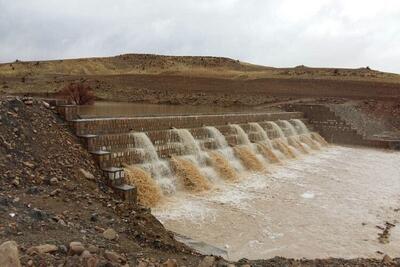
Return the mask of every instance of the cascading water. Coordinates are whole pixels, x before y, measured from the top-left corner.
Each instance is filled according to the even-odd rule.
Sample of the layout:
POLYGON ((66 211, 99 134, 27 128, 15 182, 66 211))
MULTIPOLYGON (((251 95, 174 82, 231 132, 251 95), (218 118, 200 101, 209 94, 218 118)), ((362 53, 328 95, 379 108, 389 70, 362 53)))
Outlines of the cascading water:
POLYGON ((194 192, 198 192, 210 189, 211 187, 209 182, 200 172, 199 168, 189 160, 184 158, 172 157, 171 160, 171 165, 175 173, 180 179, 182 186, 188 190, 194 192))
POLYGON ((183 151, 185 155, 193 155, 198 163, 199 165, 204 166, 206 162, 206 157, 205 153, 201 150, 200 146, 189 131, 186 129, 174 129, 171 131, 173 131, 179 136, 180 140, 184 147, 184 151, 183 151))
MULTIPOLYGON (((134 139, 134 149, 141 153, 143 163, 124 167, 126 172, 126 179, 128 183, 137 185, 139 203, 146 206, 155 207, 165 195, 169 195, 181 188, 191 192, 198 192, 209 190, 217 179, 238 183, 240 174, 246 170, 265 173, 266 169, 265 163, 282 163, 281 158, 295 158, 301 153, 307 153, 309 148, 307 144, 314 149, 316 148, 313 144, 327 142, 319 134, 310 132, 302 122, 298 120, 289 121, 278 121, 279 125, 274 122, 265 122, 269 125, 268 132, 258 123, 249 123, 247 127, 234 124, 229 125, 236 138, 237 144, 234 148, 230 147, 224 135, 216 127, 203 127, 207 131, 205 139, 196 140, 188 129, 173 129, 168 132, 175 135, 167 145, 173 142, 182 150, 178 153, 182 156, 173 155, 168 162, 159 158, 156 148, 146 134, 141 132, 130 133, 134 139), (201 146, 206 141, 212 141, 214 152, 206 146, 201 146), (272 128, 271 136, 276 137, 271 140, 269 135, 272 128)), ((204 131, 200 131, 200 136, 203 136, 204 131)), ((164 143, 157 143, 158 147, 164 143)))
POLYGON ((248 146, 241 146, 239 145, 234 148, 235 152, 242 161, 243 165, 248 169, 254 171, 261 172, 266 170, 265 165, 259 159, 252 151, 248 146))
POLYGON ((279 154, 277 150, 273 148, 272 142, 271 141, 268 136, 268 135, 264 129, 257 123, 249 123, 250 126, 252 130, 256 132, 260 138, 260 140, 257 145, 258 150, 272 163, 279 163, 280 161, 278 155, 279 154))
POLYGON ((268 124, 273 130, 275 137, 276 138, 280 138, 284 139, 285 137, 285 135, 281 128, 274 122, 273 121, 269 121, 265 123, 268 124))
POLYGON ((323 146, 328 146, 329 144, 320 134, 316 132, 312 132, 311 135, 312 138, 318 142, 323 146))
POLYGON ((145 171, 138 167, 132 166, 125 166, 124 171, 125 169, 125 178, 127 183, 136 186, 137 190, 138 201, 143 205, 149 207, 153 207, 158 204, 162 197, 162 193, 160 187, 156 183, 149 173, 145 171))
POLYGON ((276 152, 274 153, 272 149, 268 148, 270 147, 268 146, 263 143, 258 143, 257 146, 260 152, 268 159, 270 163, 281 163, 281 161, 279 158, 276 154, 276 152))
POLYGON ((305 143, 313 149, 318 150, 324 145, 324 141, 320 142, 320 140, 315 140, 312 138, 312 134, 308 129, 306 125, 301 120, 297 119, 292 119, 290 121, 296 129, 300 136, 300 140, 305 143))
POLYGON ((235 154, 232 148, 228 146, 228 144, 225 137, 217 128, 208 126, 210 127, 204 127, 208 130, 209 136, 215 140, 215 141, 218 152, 224 157, 237 172, 240 172, 244 170, 243 166, 242 165, 235 155, 235 154))
POLYGON ((301 136, 305 136, 303 142, 307 142, 310 146, 315 146, 312 148, 319 149, 323 146, 329 145, 328 144, 323 137, 321 137, 318 133, 314 132, 310 132, 305 124, 301 120, 297 119, 292 119, 291 121, 298 130, 301 135, 301 136))
POLYGON ((209 153, 211 158, 213 162, 213 165, 221 177, 226 180, 233 181, 237 181, 238 179, 238 175, 236 171, 232 168, 230 163, 222 154, 217 151, 213 152, 215 151, 209 153))
POLYGON ((251 145, 251 143, 246 133, 245 132, 239 125, 235 124, 230 124, 230 127, 236 132, 237 136, 237 140, 240 145, 251 145))
POLYGON ((239 146, 234 148, 235 153, 241 160, 244 166, 248 169, 255 171, 261 171, 265 170, 265 166, 262 162, 264 158, 260 155, 256 154, 258 151, 256 146, 251 143, 248 136, 244 130, 240 126, 236 124, 231 124, 230 127, 236 132, 236 136, 239 146))
POLYGON ((288 141, 283 130, 282 129, 278 124, 272 121, 269 121, 265 123, 270 126, 272 129, 273 134, 275 137, 272 142, 274 147, 280 151, 288 158, 296 158, 300 153, 292 146, 290 146, 288 141))
POLYGON ((187 169, 188 165, 190 164, 192 165, 191 170, 193 172, 195 168, 197 169, 196 176, 198 172, 201 176, 205 176, 210 180, 214 180, 218 179, 218 176, 214 170, 214 169, 208 166, 207 162, 210 162, 209 156, 206 152, 202 150, 199 143, 187 129, 172 129, 179 137, 179 138, 183 144, 184 149, 183 156, 175 159, 175 163, 176 162, 182 159, 183 161, 179 166, 183 167, 181 168, 174 167, 182 172, 187 169))
POLYGON ((133 136, 135 144, 135 149, 139 149, 142 151, 143 163, 136 166, 142 169, 156 179, 158 183, 166 194, 170 194, 175 191, 175 187, 173 183, 172 174, 168 162, 164 160, 160 160, 158 156, 157 152, 153 144, 149 138, 145 133, 141 132, 134 132, 134 133, 129 134, 133 136))
POLYGON ((288 121, 284 120, 280 120, 278 123, 282 125, 284 129, 285 135, 290 146, 300 151, 305 154, 309 154, 312 150, 308 144, 307 143, 303 143, 295 127, 288 121))
POLYGON ((307 127, 306 126, 301 120, 297 119, 293 119, 289 121, 294 124, 292 125, 295 127, 298 134, 306 134, 310 133, 307 127))

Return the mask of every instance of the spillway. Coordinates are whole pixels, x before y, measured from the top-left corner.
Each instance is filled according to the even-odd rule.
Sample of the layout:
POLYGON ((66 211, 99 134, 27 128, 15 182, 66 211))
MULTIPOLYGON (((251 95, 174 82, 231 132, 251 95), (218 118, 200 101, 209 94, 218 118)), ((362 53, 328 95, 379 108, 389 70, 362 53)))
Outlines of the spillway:
MULTIPOLYGON (((70 121, 75 133, 83 139, 88 149, 106 173, 124 168, 125 173, 119 174, 123 181, 136 187, 139 204, 152 208, 153 214, 157 216, 168 229, 225 250, 228 258, 236 260, 242 257, 254 259, 277 256, 296 257, 371 257, 378 251, 396 252, 400 242, 399 232, 393 232, 393 245, 382 246, 375 241, 376 227, 382 218, 400 219, 394 209, 400 187, 398 180, 399 153, 359 148, 339 147, 329 143, 326 139, 345 141, 358 139, 356 131, 330 114, 329 120, 324 121, 317 115, 310 121, 300 112, 279 112, 274 113, 162 116, 77 119, 70 121), (379 201, 371 202, 378 195, 379 201)), ((358 143, 388 146, 394 143, 372 140, 363 140, 358 143)), ((112 183, 116 193, 125 190, 120 184, 112 183)))
MULTIPOLYGON (((269 115, 254 117, 262 120, 250 122, 242 122, 242 118, 251 119, 251 115, 238 116, 232 123, 222 124, 220 119, 229 119, 229 116, 210 117, 210 125, 201 125, 191 128, 176 128, 172 126, 156 128, 154 122, 167 125, 182 124, 181 120, 186 121, 187 126, 194 126, 192 122, 204 123, 204 118, 200 116, 193 116, 189 122, 186 117, 179 117, 171 118, 165 122, 160 118, 150 119, 145 117, 135 126, 141 125, 141 130, 129 129, 128 133, 115 133, 116 128, 121 127, 121 131, 125 131, 127 124, 131 123, 130 119, 126 119, 123 124, 120 118, 113 121, 107 120, 98 121, 98 127, 103 134, 97 135, 87 135, 89 149, 98 157, 99 163, 105 167, 119 165, 124 167, 129 184, 135 185, 139 191, 138 198, 141 203, 149 203, 153 207, 163 199, 167 199, 177 194, 188 194, 208 191, 224 183, 237 182, 253 173, 268 173, 274 164, 283 164, 288 161, 307 155, 313 149, 319 149, 326 145, 322 138, 308 129, 295 112, 291 117, 284 113, 283 119, 272 121, 262 119, 275 116, 269 115), (104 124, 115 125, 109 129, 110 133, 105 133, 104 124), (145 191, 151 195, 155 195, 154 199, 148 200, 145 191)), ((94 133, 93 121, 82 120, 81 124, 89 123, 90 127, 76 127, 83 132, 88 128, 92 127, 94 133)))

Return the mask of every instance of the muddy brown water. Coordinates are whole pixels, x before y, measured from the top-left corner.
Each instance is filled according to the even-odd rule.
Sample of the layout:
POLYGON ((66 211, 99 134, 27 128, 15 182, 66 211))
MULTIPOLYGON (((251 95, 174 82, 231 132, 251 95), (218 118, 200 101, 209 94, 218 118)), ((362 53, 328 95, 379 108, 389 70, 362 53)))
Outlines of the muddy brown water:
POLYGON ((244 257, 250 259, 263 259, 278 256, 300 258, 304 257, 313 258, 342 257, 346 258, 363 257, 382 257, 377 251, 393 256, 400 256, 400 210, 400 153, 396 152, 372 149, 332 146, 317 152, 302 156, 295 160, 289 160, 278 166, 269 169, 270 174, 248 174, 241 178, 239 183, 220 183, 214 186, 213 190, 205 193, 196 194, 180 192, 152 211, 168 229, 196 240, 204 242, 227 251, 229 259, 236 260, 244 257), (378 234, 382 232, 377 226, 385 226, 386 221, 397 225, 390 230, 389 244, 383 244, 378 241, 378 234))
POLYGON ((187 105, 171 105, 125 102, 115 102, 99 101, 92 105, 80 106, 79 109, 79 114, 83 117, 115 117, 138 116, 176 115, 189 114, 216 114, 231 113, 250 112, 248 111, 257 112, 265 112, 265 108, 261 109, 254 107, 241 106, 223 107, 208 105, 201 105, 197 106, 187 105))

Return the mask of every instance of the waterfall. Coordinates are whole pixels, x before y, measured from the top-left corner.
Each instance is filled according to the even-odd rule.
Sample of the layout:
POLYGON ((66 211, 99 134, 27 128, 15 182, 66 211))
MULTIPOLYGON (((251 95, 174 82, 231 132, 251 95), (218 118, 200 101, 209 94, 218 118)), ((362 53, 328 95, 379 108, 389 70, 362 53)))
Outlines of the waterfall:
POLYGON ((206 157, 205 153, 201 150, 200 146, 189 131, 186 129, 173 129, 174 132, 179 136, 180 140, 183 144, 184 148, 184 154, 189 155, 193 155, 196 159, 196 161, 200 164, 198 165, 204 166, 206 161, 206 157))
POLYGON ((293 148, 290 146, 280 138, 277 138, 273 140, 274 145, 288 158, 289 158, 293 159, 297 157, 299 153, 293 148))
POLYGON ((153 207, 157 205, 160 201, 162 197, 162 193, 160 188, 148 172, 145 171, 138 167, 132 166, 125 166, 124 170, 125 174, 125 178, 127 183, 136 186, 137 190, 138 201, 143 205, 149 207, 153 207))
POLYGON ((248 146, 237 146, 233 149, 237 155, 241 160, 243 164, 247 169, 260 172, 265 171, 265 167, 264 165, 259 159, 248 146))
POLYGON ((170 194, 175 191, 175 187, 171 178, 172 174, 168 162, 164 160, 160 160, 158 156, 157 152, 153 144, 149 138, 145 133, 141 132, 135 132, 129 134, 134 137, 135 149, 140 149, 143 159, 143 163, 137 165, 146 172, 150 173, 151 176, 155 178, 165 193, 170 194))
POLYGON ((213 162, 213 165, 217 170, 220 176, 226 180, 232 181, 236 181, 238 180, 238 176, 236 172, 231 166, 230 162, 220 153, 217 151, 215 152, 211 152, 209 153, 211 158, 213 162))
POLYGON ((308 128, 306 126, 303 122, 304 121, 302 121, 298 119, 293 119, 289 121, 294 125, 296 129, 299 134, 308 134, 309 132, 308 128))
POLYGON ((270 140, 267 134, 263 128, 257 123, 249 123, 250 126, 252 130, 256 132, 261 138, 260 138, 261 140, 259 141, 268 141, 270 140))
POLYGON ((257 123, 249 123, 249 126, 250 124, 252 130, 256 132, 260 137, 261 141, 257 143, 257 147, 258 149, 265 158, 267 158, 270 163, 279 163, 280 161, 278 156, 276 155, 278 154, 276 149, 274 149, 272 143, 267 134, 265 130, 257 123))
POLYGON ((285 127, 284 128, 283 132, 284 132, 286 137, 297 135, 297 132, 293 125, 288 122, 289 121, 284 120, 281 120, 277 122, 285 127))
POLYGON ((206 177, 203 176, 197 166, 192 162, 190 160, 176 157, 171 157, 171 163, 172 167, 175 173, 178 177, 183 187, 188 190, 194 192, 198 192, 210 189, 211 187, 206 177))
POLYGON ((230 127, 236 131, 237 135, 237 139, 239 144, 242 145, 251 145, 251 143, 246 133, 245 132, 239 125, 235 124, 231 124, 230 127))
POLYGON ((306 144, 301 142, 301 140, 299 136, 289 136, 287 138, 289 145, 290 145, 294 147, 303 153, 306 154, 310 153, 312 149, 306 144))
POLYGON ((205 127, 208 131, 210 135, 215 141, 217 148, 218 149, 222 149, 228 147, 228 144, 225 138, 218 129, 214 127, 208 126, 209 127, 205 127))
POLYGON ((291 122, 297 130, 297 131, 300 135, 300 140, 304 143, 305 143, 310 147, 313 149, 317 150, 321 149, 322 145, 318 140, 314 140, 312 139, 312 135, 305 124, 301 120, 297 119, 292 119, 291 122))
POLYGON ((270 126, 271 126, 277 138, 285 138, 285 135, 281 128, 274 122, 272 121, 267 121, 269 122, 265 122, 270 126))
MULTIPOLYGON (((247 158, 249 157, 255 158, 258 162, 254 164, 256 165, 260 165, 258 164, 264 165, 261 163, 264 159, 263 156, 259 154, 256 144, 252 144, 243 128, 236 124, 231 124, 230 127, 236 132, 237 136, 238 145, 244 146, 248 148, 239 149, 235 149, 235 155, 236 155, 240 158, 243 165, 247 167, 246 164, 247 158), (248 156, 246 159, 241 156, 245 156, 246 155, 248 156)), ((259 169, 258 166, 257 169, 259 169)))
POLYGON ((330 144, 320 135, 320 134, 316 132, 312 132, 311 135, 312 138, 318 142, 323 146, 326 146, 330 144))
POLYGON ((227 138, 216 128, 208 126, 201 129, 192 130, 197 140, 188 129, 173 129, 164 133, 161 137, 165 136, 166 141, 161 140, 159 136, 154 137, 158 141, 155 146, 147 135, 142 132, 136 132, 130 133, 134 140, 134 145, 128 147, 133 149, 142 156, 142 163, 130 166, 124 165, 127 184, 134 184, 137 188, 139 202, 148 207, 154 207, 166 196, 176 191, 176 188, 191 192, 199 192, 211 189, 213 184, 222 179, 228 182, 238 182, 241 172, 247 170, 266 173, 269 163, 281 163, 284 158, 294 159, 303 154, 307 154, 314 150, 320 149, 326 142, 318 133, 310 132, 301 120, 282 120, 277 123, 270 121, 261 124, 254 122, 242 127, 236 124, 229 125, 230 129, 220 128, 232 131, 227 138), (173 147, 169 161, 160 159, 157 151, 168 151, 168 147, 173 147), (228 138, 236 138, 237 144, 234 148, 227 143, 228 138), (274 138, 270 140, 269 135, 274 138), (173 155, 175 153, 182 156, 173 155), (266 126, 265 130, 262 126, 266 126))
POLYGON ((277 156, 275 151, 265 144, 263 143, 258 143, 257 146, 260 152, 267 158, 270 163, 281 163, 281 161, 278 156, 277 156))
POLYGON ((198 174, 203 177, 207 177, 211 181, 218 180, 218 175, 215 171, 210 165, 210 160, 209 156, 206 152, 202 150, 200 144, 187 129, 172 129, 178 135, 180 140, 183 145, 183 155, 175 159, 175 170, 179 171, 181 176, 183 174, 192 172, 196 175, 198 174))
POLYGON ((216 144, 217 150, 236 171, 240 172, 244 170, 243 166, 242 165, 235 155, 234 150, 230 147, 229 147, 224 135, 216 128, 215 127, 207 126, 209 127, 205 127, 208 131, 210 137, 214 139, 216 144))

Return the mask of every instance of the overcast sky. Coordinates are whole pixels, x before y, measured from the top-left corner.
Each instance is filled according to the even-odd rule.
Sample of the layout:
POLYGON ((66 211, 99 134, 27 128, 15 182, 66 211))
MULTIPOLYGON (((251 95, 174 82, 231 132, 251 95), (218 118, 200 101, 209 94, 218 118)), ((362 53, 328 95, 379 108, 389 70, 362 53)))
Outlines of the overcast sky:
POLYGON ((224 56, 259 64, 278 67, 299 65, 337 67, 354 67, 369 66, 375 69, 400 73, 400 0, 216 0, 47 0, 0 0, 0 62, 14 61, 15 59, 32 60, 103 56, 111 56, 124 53, 150 53, 180 55, 201 55, 224 56))

